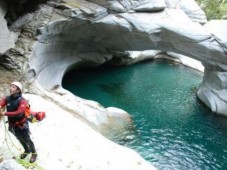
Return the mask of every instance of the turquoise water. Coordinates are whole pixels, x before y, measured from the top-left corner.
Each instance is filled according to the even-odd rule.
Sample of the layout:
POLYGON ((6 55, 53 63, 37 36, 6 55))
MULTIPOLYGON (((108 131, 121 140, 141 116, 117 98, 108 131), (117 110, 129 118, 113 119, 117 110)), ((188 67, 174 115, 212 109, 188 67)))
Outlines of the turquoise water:
POLYGON ((134 149, 143 157, 159 169, 164 170, 170 169, 175 170, 193 169, 198 170, 227 170, 227 118, 222 117, 210 112, 196 97, 196 90, 202 80, 203 73, 202 73, 181 65, 175 65, 162 61, 149 61, 125 67, 105 67, 105 66, 87 70, 74 70, 65 75, 62 86, 80 97, 97 101, 106 107, 111 106, 118 107, 123 109, 130 113, 135 124, 134 135, 132 139, 121 141, 116 141, 120 144, 134 149))

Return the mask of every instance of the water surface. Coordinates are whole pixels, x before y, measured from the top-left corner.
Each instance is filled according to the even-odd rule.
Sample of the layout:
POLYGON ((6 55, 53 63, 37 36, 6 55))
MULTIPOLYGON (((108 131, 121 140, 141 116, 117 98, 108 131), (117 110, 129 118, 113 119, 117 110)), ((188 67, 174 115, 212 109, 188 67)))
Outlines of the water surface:
POLYGON ((121 145, 129 147, 133 149, 159 169, 164 170, 168 169, 179 170, 189 169, 214 170, 227 170, 227 119, 213 113, 196 98, 196 90, 202 80, 203 73, 181 65, 174 65, 170 63, 161 61, 149 61, 125 67, 99 67, 94 69, 82 70, 73 70, 66 75, 63 80, 63 87, 69 90, 80 97, 97 101, 106 107, 111 106, 122 108, 131 114, 136 127, 131 140, 117 141, 121 145))

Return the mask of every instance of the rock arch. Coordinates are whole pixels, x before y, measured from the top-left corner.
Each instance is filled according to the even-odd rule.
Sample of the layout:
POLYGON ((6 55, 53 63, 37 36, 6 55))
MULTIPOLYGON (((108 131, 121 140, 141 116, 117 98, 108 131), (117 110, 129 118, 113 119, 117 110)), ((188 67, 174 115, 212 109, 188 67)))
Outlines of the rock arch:
POLYGON ((39 34, 30 62, 31 68, 35 70, 39 82, 45 88, 50 90, 56 87, 61 87, 61 82, 65 72, 73 66, 82 66, 86 65, 95 66, 110 60, 114 57, 112 51, 118 51, 135 50, 139 51, 152 49, 159 50, 163 52, 173 52, 185 55, 198 60, 202 62, 205 67, 204 78, 197 93, 198 97, 214 112, 222 114, 227 116, 227 72, 227 47, 226 38, 221 36, 226 35, 227 21, 214 21, 208 22, 205 26, 193 21, 181 10, 167 8, 161 11, 154 13, 126 13, 108 14, 107 9, 94 4, 89 6, 89 10, 82 14, 74 9, 64 10, 66 16, 58 16, 56 20, 51 23, 44 26, 38 30, 39 34), (220 31, 225 33, 219 35, 220 31))

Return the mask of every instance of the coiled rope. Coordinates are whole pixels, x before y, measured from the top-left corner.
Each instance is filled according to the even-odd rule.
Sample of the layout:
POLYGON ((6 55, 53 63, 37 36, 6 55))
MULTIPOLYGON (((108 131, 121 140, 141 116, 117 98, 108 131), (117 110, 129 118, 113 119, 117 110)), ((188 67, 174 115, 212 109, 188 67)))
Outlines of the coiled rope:
MULTIPOLYGON (((8 149, 11 155, 14 155, 13 151, 10 148, 9 142, 7 138, 8 135, 8 137, 10 140, 10 141, 15 149, 18 151, 19 151, 20 154, 22 154, 22 153, 21 149, 17 147, 10 136, 9 132, 8 131, 6 126, 6 122, 4 116, 0 116, 0 121, 2 120, 4 125, 5 137, 5 141, 8 149)), ((14 159, 18 162, 17 163, 21 165, 27 169, 33 169, 42 170, 46 170, 40 166, 36 163, 30 163, 27 161, 14 156, 13 159, 14 159)))

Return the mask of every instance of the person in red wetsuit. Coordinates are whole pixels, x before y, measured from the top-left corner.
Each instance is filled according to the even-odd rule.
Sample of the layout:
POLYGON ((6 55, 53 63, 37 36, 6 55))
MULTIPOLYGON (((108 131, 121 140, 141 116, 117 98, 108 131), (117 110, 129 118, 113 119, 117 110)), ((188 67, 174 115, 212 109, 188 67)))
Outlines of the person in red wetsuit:
POLYGON ((25 109, 27 105, 27 101, 22 97, 22 84, 19 82, 14 82, 10 84, 10 95, 8 96, 3 97, 0 101, 0 109, 6 107, 6 112, 0 112, 1 116, 6 116, 8 117, 9 131, 14 134, 24 148, 24 153, 21 154, 20 157, 22 159, 26 158, 28 154, 33 153, 31 154, 30 163, 31 163, 35 162, 37 158, 37 155, 35 147, 33 142, 30 137, 30 133, 29 126, 27 119, 25 115, 25 109))

